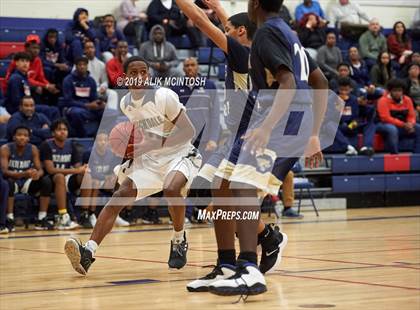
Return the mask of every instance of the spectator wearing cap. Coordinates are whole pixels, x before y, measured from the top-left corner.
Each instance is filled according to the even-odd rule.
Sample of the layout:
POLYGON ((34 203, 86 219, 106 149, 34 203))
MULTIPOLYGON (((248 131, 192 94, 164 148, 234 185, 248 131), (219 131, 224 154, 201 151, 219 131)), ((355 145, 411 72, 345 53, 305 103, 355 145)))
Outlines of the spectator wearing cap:
POLYGON ((378 19, 374 17, 369 23, 369 29, 361 36, 359 40, 360 52, 361 56, 366 63, 370 70, 376 62, 380 53, 385 52, 388 50, 387 43, 385 36, 381 32, 381 26, 378 19))
MULTIPOLYGON (((12 114, 18 111, 21 101, 24 96, 31 96, 36 95, 36 86, 31 86, 28 77, 28 73, 30 69, 31 60, 31 56, 25 52, 20 52, 15 54, 13 62, 15 68, 9 78, 7 85, 5 104, 8 113, 12 114)), ((59 111, 57 107, 44 105, 36 102, 36 111, 44 114, 52 121, 60 117, 59 111)))
MULTIPOLYGON (((37 103, 42 104, 54 104, 57 102, 57 98, 60 92, 56 85, 48 81, 45 75, 41 58, 39 57, 40 51, 40 44, 41 42, 39 36, 34 34, 27 35, 25 46, 25 51, 30 57, 30 65, 27 74, 27 76, 30 87, 33 87, 34 97, 37 103)), ((16 67, 15 61, 12 61, 8 68, 5 79, 7 84, 11 75, 14 71, 16 67)))
POLYGON ((396 155, 399 151, 398 147, 400 139, 410 137, 415 139, 414 153, 420 153, 420 124, 416 124, 416 114, 414 108, 413 101, 408 96, 404 95, 404 90, 406 86, 403 80, 399 79, 391 79, 387 86, 388 91, 378 102, 377 108, 380 121, 377 125, 377 131, 384 137, 388 151, 396 155))
POLYGON ((118 88, 123 85, 118 85, 118 79, 124 76, 124 72, 123 65, 128 57, 128 43, 125 41, 119 41, 116 48, 115 55, 106 65, 106 70, 110 86, 113 88, 118 88))
POLYGON ((312 13, 319 17, 321 22, 325 25, 325 15, 323 10, 319 2, 315 0, 304 0, 301 4, 296 7, 295 12, 295 19, 297 23, 300 23, 302 19, 306 14, 311 13, 312 13))
POLYGON ((103 18, 101 27, 98 33, 98 38, 100 42, 100 51, 105 62, 106 63, 114 57, 116 46, 118 41, 126 41, 124 34, 120 30, 116 29, 116 22, 114 16, 110 14, 106 14, 103 18))
POLYGON ((47 31, 41 42, 40 56, 42 61, 45 74, 46 78, 50 81, 57 85, 61 85, 65 77, 69 73, 71 69, 69 63, 65 58, 65 54, 64 43, 60 42, 58 38, 58 32, 55 28, 51 28, 47 30, 47 31))
MULTIPOLYGON (((86 40, 94 41, 97 45, 97 36, 92 24, 89 20, 89 15, 88 10, 83 8, 79 8, 74 12, 73 19, 67 26, 65 32, 65 40, 68 47, 68 59, 73 63, 75 59, 80 58, 83 54, 83 46, 86 40)), ((97 49, 97 50, 99 54, 99 49, 97 49)), ((101 55, 97 55, 98 57, 101 55)))
POLYGON ((83 56, 75 60, 75 65, 76 69, 65 78, 63 84, 63 91, 65 104, 67 108, 65 112, 70 124, 72 125, 73 133, 76 137, 86 137, 88 131, 86 126, 88 122, 97 122, 99 125, 105 106, 105 102, 99 99, 97 95, 97 86, 95 80, 90 75, 88 71, 89 59, 83 56))

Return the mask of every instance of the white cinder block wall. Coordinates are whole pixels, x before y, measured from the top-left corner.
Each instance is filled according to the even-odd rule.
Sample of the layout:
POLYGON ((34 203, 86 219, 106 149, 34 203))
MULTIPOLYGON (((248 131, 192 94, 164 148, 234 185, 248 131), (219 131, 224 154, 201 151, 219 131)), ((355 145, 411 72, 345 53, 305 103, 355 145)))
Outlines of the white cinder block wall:
MULTIPOLYGON (((76 8, 81 7, 87 8, 92 16, 102 15, 110 12, 115 14, 118 12, 119 0, 0 0, 0 16, 23 17, 46 18, 71 18, 76 8)), ((351 0, 360 4, 371 17, 379 17, 384 27, 390 28, 396 20, 401 20, 410 26, 416 8, 420 5, 420 0, 351 0)), ((246 11, 247 7, 247 0, 237 0, 235 1, 222 1, 225 7, 231 14, 246 11)), ((296 6, 303 1, 300 0, 285 0, 285 3, 291 11, 292 15, 296 6)), ((330 5, 339 0, 319 0, 324 9, 328 12, 330 5)), ((141 0, 137 2, 140 7, 145 9, 150 1, 145 0, 141 0)))

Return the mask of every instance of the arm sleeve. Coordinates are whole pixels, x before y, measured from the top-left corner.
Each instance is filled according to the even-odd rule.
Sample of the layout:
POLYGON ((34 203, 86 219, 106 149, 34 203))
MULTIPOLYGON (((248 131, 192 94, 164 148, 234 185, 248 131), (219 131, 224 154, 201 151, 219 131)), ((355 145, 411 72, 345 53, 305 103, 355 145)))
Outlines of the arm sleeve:
POLYGON ((99 76, 100 82, 100 86, 105 88, 108 89, 108 85, 109 83, 105 65, 103 65, 102 67, 101 65, 100 78, 99 76))
POLYGON ((236 40, 231 37, 227 36, 227 47, 229 53, 225 54, 229 67, 234 71, 240 73, 248 73, 248 69, 249 49, 241 44, 236 40))
POLYGON ((364 12, 358 4, 353 4, 355 7, 358 13, 359 17, 368 22, 370 21, 370 19, 368 15, 364 12))
POLYGON ((301 18, 302 18, 304 14, 303 14, 301 5, 300 5, 296 8, 295 13, 295 19, 298 23, 299 22, 301 18))
POLYGON ((369 40, 367 36, 368 35, 363 34, 359 39, 360 53, 363 58, 376 58, 375 55, 372 55, 369 49, 369 40))
POLYGON ((335 74, 336 73, 336 69, 335 69, 330 66, 326 64, 326 51, 322 49, 320 49, 318 54, 317 59, 319 65, 322 70, 335 74))
POLYGON ((41 161, 50 160, 52 160, 52 152, 50 147, 47 142, 43 142, 40 147, 40 157, 41 161))
POLYGON ((171 50, 170 53, 171 57, 167 64, 170 68, 176 68, 179 62, 176 52, 176 48, 171 44, 169 45, 171 50))
POLYGON ((117 80, 119 76, 118 68, 115 67, 112 61, 111 61, 106 64, 106 69, 110 84, 113 86, 117 86, 117 80))
POLYGON ((260 40, 259 39, 256 45, 258 47, 256 52, 264 67, 268 69, 275 78, 279 69, 282 66, 289 70, 291 72, 293 72, 293 65, 291 56, 289 52, 289 47, 287 41, 283 35, 279 32, 274 33, 270 29, 266 28, 261 31, 260 40), (270 50, 270 53, 266 52, 270 50))
POLYGON ((414 109, 414 105, 413 100, 409 97, 407 96, 406 98, 408 102, 408 113, 409 111, 407 118, 407 122, 414 124, 416 124, 416 111, 414 109))
POLYGON ((168 89, 166 89, 164 94, 162 92, 162 95, 164 95, 165 104, 165 114, 170 121, 172 121, 176 119, 181 111, 185 111, 185 107, 183 105, 180 101, 178 95, 174 92, 168 89))

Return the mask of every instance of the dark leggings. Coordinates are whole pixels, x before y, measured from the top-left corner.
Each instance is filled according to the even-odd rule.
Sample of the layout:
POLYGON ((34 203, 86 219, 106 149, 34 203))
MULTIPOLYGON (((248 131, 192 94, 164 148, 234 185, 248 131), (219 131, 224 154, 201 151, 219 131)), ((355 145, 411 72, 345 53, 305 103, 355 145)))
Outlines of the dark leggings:
MULTIPOLYGON (((41 197, 47 197, 51 195, 52 191, 52 184, 51 180, 48 176, 44 176, 40 179, 35 181, 33 179, 29 187, 28 191, 28 195, 33 196, 37 195, 39 192, 41 197)), ((13 197, 15 193, 15 188, 16 180, 9 179, 8 181, 9 189, 9 197, 13 197)), ((21 188, 18 189, 21 190, 21 188)))

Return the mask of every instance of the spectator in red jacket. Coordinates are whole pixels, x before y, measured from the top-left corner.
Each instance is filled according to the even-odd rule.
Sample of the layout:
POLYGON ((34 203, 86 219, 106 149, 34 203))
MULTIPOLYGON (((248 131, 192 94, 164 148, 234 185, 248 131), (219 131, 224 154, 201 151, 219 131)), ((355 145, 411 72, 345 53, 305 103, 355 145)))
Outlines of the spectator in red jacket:
MULTIPOLYGON (((60 92, 56 86, 56 85, 51 83, 46 79, 41 58, 39 57, 40 51, 40 45, 41 41, 38 35, 31 34, 27 36, 25 46, 25 51, 30 55, 31 59, 30 65, 28 73, 28 81, 30 86, 35 88, 35 93, 40 96, 45 94, 44 98, 49 95, 56 95, 60 92)), ((11 75, 16 69, 16 65, 15 61, 12 61, 8 68, 5 79, 7 84, 9 79, 11 75)))
POLYGON ((124 63, 127 58, 128 50, 128 43, 125 41, 118 41, 115 53, 115 57, 110 60, 106 65, 106 69, 110 86, 113 88, 117 88, 123 86, 118 84, 118 78, 123 77, 124 73, 123 66, 124 63))
POLYGON ((388 36, 387 42, 388 48, 392 58, 399 62, 400 66, 408 62, 412 53, 413 53, 411 39, 409 38, 404 22, 399 21, 394 24, 393 28, 393 32, 388 36))
POLYGON ((378 102, 378 114, 381 122, 377 124, 377 131, 383 135, 390 152, 393 154, 398 154, 398 149, 399 139, 406 137, 415 137, 415 144, 414 153, 420 153, 420 124, 416 124, 416 114, 414 108, 413 102, 409 97, 404 95, 405 83, 400 79, 391 79, 387 86, 388 92, 378 102))

